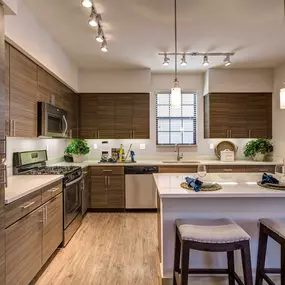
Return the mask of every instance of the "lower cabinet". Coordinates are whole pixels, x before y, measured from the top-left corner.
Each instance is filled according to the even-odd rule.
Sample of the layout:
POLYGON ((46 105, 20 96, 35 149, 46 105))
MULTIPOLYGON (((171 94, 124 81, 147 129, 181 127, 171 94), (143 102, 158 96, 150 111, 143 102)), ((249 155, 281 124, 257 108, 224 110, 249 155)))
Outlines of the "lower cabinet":
POLYGON ((48 260, 62 241, 63 233, 63 224, 62 197, 62 193, 53 198, 48 202, 42 206, 44 220, 43 218, 43 232, 42 253, 42 259, 43 265, 48 260))
POLYGON ((102 173, 100 176, 99 170, 91 172, 99 173, 96 175, 91 175, 91 208, 114 209, 125 209, 125 179, 124 174, 114 174, 119 173, 117 168, 117 172, 110 169, 106 168, 107 169, 102 169, 102 173))
POLYGON ((63 221, 62 192, 35 210, 5 229, 6 241, 6 284, 13 285, 24 285, 29 284, 39 271, 44 264, 54 252, 63 240, 63 221))
POLYGON ((42 247, 43 209, 39 208, 6 229, 6 284, 12 285, 27 284, 31 281, 41 268, 42 264, 42 247))
POLYGON ((5 230, 1 230, 3 231, 0 231, 0 284, 5 284, 5 230))

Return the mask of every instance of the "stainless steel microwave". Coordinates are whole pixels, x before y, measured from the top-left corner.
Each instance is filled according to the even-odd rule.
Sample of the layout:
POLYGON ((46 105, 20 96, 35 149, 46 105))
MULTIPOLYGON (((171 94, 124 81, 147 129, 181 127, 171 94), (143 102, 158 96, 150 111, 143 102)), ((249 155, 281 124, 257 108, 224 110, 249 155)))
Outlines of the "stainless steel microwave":
POLYGON ((38 102, 38 136, 41 137, 46 137, 67 138, 68 136, 68 128, 67 113, 65 110, 58 108, 55 106, 45 102, 38 102))

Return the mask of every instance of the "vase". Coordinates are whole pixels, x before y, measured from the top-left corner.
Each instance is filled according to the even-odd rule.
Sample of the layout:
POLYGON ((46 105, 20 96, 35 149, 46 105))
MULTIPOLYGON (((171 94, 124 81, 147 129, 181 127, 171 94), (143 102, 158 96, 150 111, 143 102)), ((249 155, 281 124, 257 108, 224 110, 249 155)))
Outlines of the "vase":
POLYGON ((73 154, 73 162, 78 163, 82 163, 84 160, 84 155, 82 154, 73 154))
POLYGON ((256 161, 264 161, 265 154, 263 154, 259 152, 257 153, 253 156, 253 160, 256 161))

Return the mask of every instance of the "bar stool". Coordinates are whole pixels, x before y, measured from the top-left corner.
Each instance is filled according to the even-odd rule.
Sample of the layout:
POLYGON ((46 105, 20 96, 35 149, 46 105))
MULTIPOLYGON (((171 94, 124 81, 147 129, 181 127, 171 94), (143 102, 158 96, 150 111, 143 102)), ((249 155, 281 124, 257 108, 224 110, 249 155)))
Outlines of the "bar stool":
POLYGON ((264 279, 269 285, 274 285, 274 282, 268 277, 267 273, 277 273, 281 274, 281 285, 285 285, 285 219, 260 219, 260 230, 259 237, 258 254, 256 276, 256 280, 255 285, 261 285, 264 279), (274 240, 281 245, 281 269, 273 269, 265 268, 265 264, 267 245, 268 237, 270 237, 274 240))
POLYGON ((233 221, 229 219, 216 219, 214 220, 176 220, 176 232, 174 261, 173 280, 173 285, 188 285, 188 274, 228 274, 229 285, 235 285, 235 280, 240 285, 253 285, 250 251, 250 236, 240 227, 233 221), (189 258, 191 249, 200 251, 217 252, 227 252, 228 268, 224 269, 189 269, 189 258), (243 268, 244 284, 234 270, 234 250, 241 250, 242 262, 243 268), (180 266, 180 258, 181 260, 181 269, 180 266))

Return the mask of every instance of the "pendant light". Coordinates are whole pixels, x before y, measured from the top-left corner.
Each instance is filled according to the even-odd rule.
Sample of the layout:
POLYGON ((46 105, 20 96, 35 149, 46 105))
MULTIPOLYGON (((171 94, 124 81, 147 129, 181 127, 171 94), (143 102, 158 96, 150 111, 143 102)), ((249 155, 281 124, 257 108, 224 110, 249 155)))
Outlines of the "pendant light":
POLYGON ((93 5, 91 0, 82 0, 81 3, 83 7, 87 8, 91 8, 92 6, 93 5))
POLYGON ((177 8, 176 0, 174 0, 174 18, 175 26, 174 24, 175 44, 175 76, 173 84, 173 88, 171 90, 171 103, 172 107, 177 107, 181 106, 181 90, 177 76, 177 15, 176 6, 177 8))
MULTIPOLYGON (((285 87, 284 87, 280 89, 280 109, 285 109, 285 87)), ((285 81, 284 84, 285 86, 285 81)))

